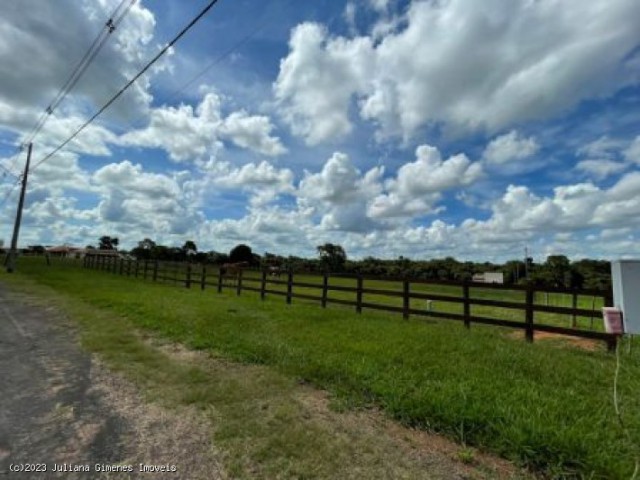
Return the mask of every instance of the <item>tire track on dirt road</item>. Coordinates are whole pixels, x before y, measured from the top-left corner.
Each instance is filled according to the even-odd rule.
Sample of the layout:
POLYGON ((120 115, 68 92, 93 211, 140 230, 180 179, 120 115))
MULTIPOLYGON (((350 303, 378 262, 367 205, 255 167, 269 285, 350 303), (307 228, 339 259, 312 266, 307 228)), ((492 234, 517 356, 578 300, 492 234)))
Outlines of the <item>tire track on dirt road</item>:
POLYGON ((149 474, 138 473, 138 465, 176 465, 177 473, 152 474, 153 478, 225 478, 211 443, 211 426, 201 415, 187 409, 172 411, 145 402, 131 383, 112 373, 94 357, 80 348, 73 328, 56 309, 33 306, 33 298, 8 291, 0 284, 0 477, 37 479, 62 478, 68 479, 105 478, 149 478, 149 474), (9 469, 16 464, 41 464, 47 466, 47 472, 17 473, 9 469), (97 471, 96 465, 132 465, 134 473, 108 473, 97 471), (54 464, 89 466, 90 472, 52 472, 54 464))

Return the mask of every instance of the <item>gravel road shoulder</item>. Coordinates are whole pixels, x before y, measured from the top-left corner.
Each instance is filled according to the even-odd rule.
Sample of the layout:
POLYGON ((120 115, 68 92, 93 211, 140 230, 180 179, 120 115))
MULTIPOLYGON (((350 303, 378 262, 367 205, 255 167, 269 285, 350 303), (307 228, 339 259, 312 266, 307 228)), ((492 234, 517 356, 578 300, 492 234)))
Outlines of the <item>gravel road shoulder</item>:
POLYGON ((0 285, 0 403, 0 475, 9 478, 137 478, 141 464, 160 468, 175 465, 177 472, 154 474, 151 478, 224 478, 217 453, 211 442, 211 425, 204 414, 187 408, 167 409, 145 402, 134 386, 122 377, 109 371, 98 359, 81 349, 71 323, 53 308, 41 308, 30 305, 28 296, 12 293, 0 285), (11 471, 11 465, 46 465, 47 472, 16 473, 11 471), (87 466, 92 472, 53 472, 54 465, 87 466), (105 473, 97 470, 114 465, 130 465, 135 473, 105 473))

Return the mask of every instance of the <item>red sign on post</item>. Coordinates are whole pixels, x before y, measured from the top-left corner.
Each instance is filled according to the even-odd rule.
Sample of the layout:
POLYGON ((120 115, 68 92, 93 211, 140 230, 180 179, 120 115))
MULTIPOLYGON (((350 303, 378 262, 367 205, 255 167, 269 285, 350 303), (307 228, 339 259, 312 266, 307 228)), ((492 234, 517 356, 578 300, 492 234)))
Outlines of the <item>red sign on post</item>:
POLYGON ((624 332, 622 313, 620 309, 612 307, 604 307, 602 308, 605 330, 608 333, 619 334, 623 334, 624 332))

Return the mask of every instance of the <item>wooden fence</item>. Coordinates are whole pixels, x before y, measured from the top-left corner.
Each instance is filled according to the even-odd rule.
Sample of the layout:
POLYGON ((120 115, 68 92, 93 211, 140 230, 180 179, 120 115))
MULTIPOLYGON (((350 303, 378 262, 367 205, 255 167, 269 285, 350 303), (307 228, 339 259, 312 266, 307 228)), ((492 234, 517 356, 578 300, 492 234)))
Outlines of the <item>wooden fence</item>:
POLYGON ((290 272, 283 273, 284 279, 271 277, 267 271, 248 270, 232 277, 225 277, 218 268, 206 265, 172 262, 144 261, 97 255, 86 255, 83 261, 84 267, 189 288, 215 288, 219 293, 226 289, 233 289, 238 296, 244 291, 258 292, 262 300, 268 295, 283 296, 287 304, 291 304, 293 298, 315 301, 324 308, 330 303, 354 307, 358 314, 364 309, 380 310, 401 313, 405 319, 415 316, 461 321, 467 329, 474 323, 509 327, 523 330, 527 341, 532 342, 536 331, 604 341, 609 350, 614 350, 619 336, 599 331, 588 330, 534 322, 534 316, 536 312, 566 315, 573 319, 574 325, 576 317, 601 317, 600 312, 595 310, 595 298, 600 297, 604 306, 612 306, 612 295, 610 291, 588 289, 578 290, 569 289, 467 282, 459 282, 401 278, 393 279, 348 275, 323 275, 321 284, 294 280, 294 274, 290 272), (472 314, 472 306, 482 306, 521 311, 523 321, 495 318, 472 314), (488 290, 519 291, 524 293, 524 302, 477 298, 471 295, 472 290, 488 290), (446 302, 462 305, 462 313, 435 311, 430 308, 415 308, 415 300, 446 302), (569 295, 573 299, 571 307, 540 304, 535 301, 536 293, 569 295), (412 285, 431 285, 452 286, 461 288, 462 295, 445 295, 438 293, 414 291, 412 285), (395 290, 365 287, 365 281, 382 281, 380 280, 401 282, 402 290, 395 290), (363 301, 364 294, 400 299, 402 306, 395 306, 363 301), (592 309, 578 308, 577 297, 586 295, 592 296, 594 301, 592 309), (349 278, 355 280, 356 287, 330 284, 332 278, 349 278), (355 293, 355 301, 329 297, 332 291, 355 293), (296 292, 294 287, 318 290, 318 295, 296 292))

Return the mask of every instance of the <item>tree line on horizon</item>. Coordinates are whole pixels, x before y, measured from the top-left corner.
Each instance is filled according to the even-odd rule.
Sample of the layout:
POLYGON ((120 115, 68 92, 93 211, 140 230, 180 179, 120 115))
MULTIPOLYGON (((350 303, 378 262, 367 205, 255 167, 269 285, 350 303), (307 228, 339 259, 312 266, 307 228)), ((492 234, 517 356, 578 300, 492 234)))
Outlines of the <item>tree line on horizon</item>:
MULTIPOLYGON (((179 248, 159 244, 149 238, 142 239, 131 251, 118 250, 119 241, 118 237, 102 236, 99 240, 97 250, 116 250, 140 260, 152 260, 221 265, 226 263, 247 262, 253 267, 262 268, 276 267, 294 272, 359 274, 378 277, 404 277, 429 280, 470 281, 475 274, 490 272, 501 272, 506 285, 532 285, 549 287, 611 289, 610 261, 584 258, 573 262, 566 255, 549 255, 544 262, 536 263, 533 258, 509 260, 503 263, 460 261, 450 256, 425 260, 415 260, 402 256, 395 259, 383 259, 369 256, 359 260, 349 260, 343 246, 327 243, 317 246, 317 258, 306 258, 292 255, 284 256, 266 252, 262 255, 255 254, 249 245, 238 244, 227 253, 215 251, 200 251, 193 240, 188 240, 179 248)), ((89 244, 86 249, 97 249, 89 244)))

